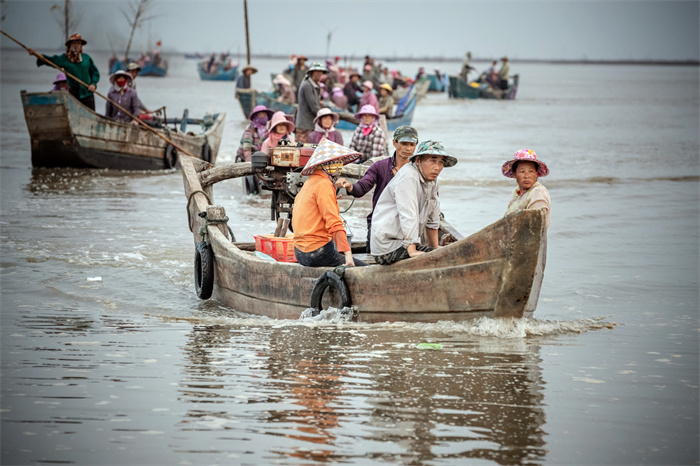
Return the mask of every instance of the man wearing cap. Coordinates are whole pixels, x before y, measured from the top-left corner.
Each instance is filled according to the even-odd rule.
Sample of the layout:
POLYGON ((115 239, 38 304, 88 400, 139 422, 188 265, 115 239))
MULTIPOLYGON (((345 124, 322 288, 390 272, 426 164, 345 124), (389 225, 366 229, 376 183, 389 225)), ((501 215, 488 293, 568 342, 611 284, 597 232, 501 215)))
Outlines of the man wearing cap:
POLYGON ((320 107, 320 95, 321 89, 319 84, 321 77, 328 70, 319 62, 313 64, 309 67, 306 75, 299 88, 297 97, 298 105, 295 122, 296 128, 295 135, 298 142, 306 143, 308 134, 314 130, 314 120, 320 107))
POLYGON ((371 252, 370 244, 372 217, 379 198, 386 186, 403 166, 409 163, 409 158, 413 155, 418 139, 417 131, 412 126, 400 126, 395 130, 392 141, 395 149, 393 156, 381 160, 372 164, 362 178, 352 185, 346 178, 339 178, 336 182, 336 188, 345 188, 348 194, 356 198, 362 197, 374 188, 374 193, 372 199, 372 209, 367 217, 367 241, 366 252, 371 252))
POLYGON ((438 231, 440 220, 440 208, 437 179, 443 168, 454 166, 458 160, 447 153, 440 142, 428 140, 420 143, 415 152, 409 159, 410 163, 403 167, 387 185, 380 196, 374 210, 371 237, 371 252, 378 264, 385 265, 420 255, 435 249, 439 246, 438 231), (429 245, 420 245, 420 236, 425 231, 429 245))
POLYGON ((82 52, 82 47, 88 43, 82 38, 80 34, 72 34, 66 42, 66 51, 64 54, 51 56, 44 56, 32 49, 28 49, 29 54, 37 57, 37 66, 41 66, 46 64, 41 57, 44 58, 65 70, 67 74, 67 81, 70 93, 75 97, 84 105, 95 111, 94 92, 99 81, 100 75, 98 70, 90 56, 82 52), (79 79, 88 85, 87 88, 73 79, 68 74, 72 75, 79 79))
MULTIPOLYGON (((136 90, 136 85, 135 80, 141 70, 141 68, 136 62, 132 62, 128 64, 126 71, 132 78, 127 85, 132 89, 136 90)), ((139 98, 139 109, 146 113, 152 113, 145 106, 139 98)))
POLYGON ((294 92, 297 94, 302 82, 305 78, 307 74, 308 70, 308 66, 306 64, 307 58, 304 54, 297 56, 296 62, 292 70, 291 69, 292 84, 294 92))
POLYGON ((257 69, 249 64, 247 64, 241 71, 240 75, 236 81, 236 89, 251 89, 251 75, 257 73, 257 69))

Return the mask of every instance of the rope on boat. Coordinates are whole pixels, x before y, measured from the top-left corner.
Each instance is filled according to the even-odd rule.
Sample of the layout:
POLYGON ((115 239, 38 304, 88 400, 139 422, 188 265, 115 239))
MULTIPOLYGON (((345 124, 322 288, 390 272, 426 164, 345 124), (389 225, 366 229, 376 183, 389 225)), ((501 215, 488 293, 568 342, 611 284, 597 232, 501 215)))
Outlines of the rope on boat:
MULTIPOLYGON (((208 218, 205 211, 199 214, 199 216, 205 219, 205 224, 200 228, 199 233, 206 242, 207 226, 227 223, 229 219, 227 215, 221 219, 217 219, 213 220, 208 218)), ((190 211, 190 205, 194 195, 199 193, 204 195, 211 206, 213 204, 207 193, 201 190, 195 190, 188 196, 187 207, 186 207, 188 218, 188 225, 191 232, 193 232, 192 227, 192 221, 190 211)), ((226 225, 230 235, 232 242, 236 242, 235 236, 230 226, 226 225)))
POLYGON ((356 198, 353 197, 353 198, 350 205, 344 210, 342 211, 339 212, 341 213, 345 213, 350 210, 350 209, 353 205, 356 198))
POLYGON ((188 217, 188 225, 191 232, 193 232, 192 227, 192 221, 190 212, 189 208, 194 195, 199 193, 203 194, 206 198, 209 204, 209 205, 213 205, 212 202, 207 193, 201 190, 196 190, 191 193, 188 197, 187 206, 186 208, 188 217))

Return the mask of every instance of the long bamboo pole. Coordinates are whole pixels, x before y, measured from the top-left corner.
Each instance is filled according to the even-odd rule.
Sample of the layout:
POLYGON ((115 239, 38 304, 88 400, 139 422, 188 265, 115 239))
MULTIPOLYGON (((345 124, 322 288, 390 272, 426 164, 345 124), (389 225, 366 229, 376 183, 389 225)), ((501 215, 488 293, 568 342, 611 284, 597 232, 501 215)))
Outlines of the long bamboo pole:
MULTIPOLYGON (((198 158, 175 143, 142 121, 116 102, 96 91, 93 92, 111 103, 139 124, 172 146, 183 154, 198 158)), ((41 53, 34 52, 33 55, 47 63, 49 65, 63 72, 77 82, 89 89, 89 85, 47 59, 41 53)), ((0 33, 19 45, 31 54, 32 52, 29 48, 0 29, 0 33)))
POLYGON ((251 64, 250 46, 249 39, 248 13, 247 4, 247 0, 244 0, 244 14, 245 20, 246 40, 247 62, 247 64, 251 64))

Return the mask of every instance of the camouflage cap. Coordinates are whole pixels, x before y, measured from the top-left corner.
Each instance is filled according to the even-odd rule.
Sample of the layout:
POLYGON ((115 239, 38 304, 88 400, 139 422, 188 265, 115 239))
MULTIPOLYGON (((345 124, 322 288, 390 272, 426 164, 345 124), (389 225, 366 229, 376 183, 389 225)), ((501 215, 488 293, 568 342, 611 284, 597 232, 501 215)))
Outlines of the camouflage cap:
POLYGON ((423 155, 438 155, 443 157, 444 167, 451 167, 457 164, 457 159, 446 152, 442 143, 434 140, 425 140, 418 145, 415 152, 409 159, 409 161, 414 162, 419 157, 423 155))
POLYGON ((393 140, 399 142, 407 142, 418 143, 418 134, 416 130, 410 126, 404 125, 398 127, 395 131, 393 136, 393 140))

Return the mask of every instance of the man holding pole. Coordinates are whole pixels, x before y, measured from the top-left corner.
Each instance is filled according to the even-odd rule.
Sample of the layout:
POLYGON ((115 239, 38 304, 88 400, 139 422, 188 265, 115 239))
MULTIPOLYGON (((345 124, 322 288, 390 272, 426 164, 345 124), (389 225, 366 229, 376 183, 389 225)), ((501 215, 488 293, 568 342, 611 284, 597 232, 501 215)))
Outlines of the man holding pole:
MULTIPOLYGON (((51 56, 42 56, 67 72, 67 80, 69 88, 69 92, 83 104, 94 111, 95 107, 94 93, 97 84, 100 78, 100 74, 91 57, 82 51, 82 47, 88 43, 79 34, 72 34, 66 43, 66 51, 64 54, 51 56), (87 88, 72 79, 70 75, 77 77, 88 85, 87 88)), ((34 49, 27 49, 31 55, 37 56, 37 66, 41 66, 46 64, 34 49)))

